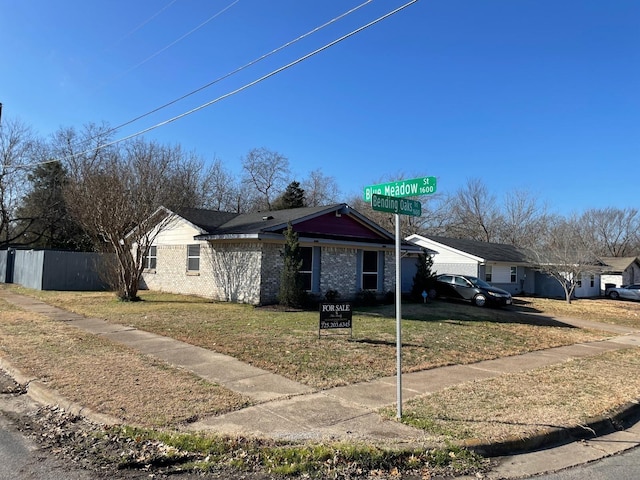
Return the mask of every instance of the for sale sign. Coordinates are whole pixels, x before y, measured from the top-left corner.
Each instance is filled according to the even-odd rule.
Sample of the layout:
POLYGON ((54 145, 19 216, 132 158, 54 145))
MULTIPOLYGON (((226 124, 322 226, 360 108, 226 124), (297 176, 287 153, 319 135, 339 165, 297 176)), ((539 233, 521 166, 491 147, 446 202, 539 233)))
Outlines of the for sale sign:
POLYGON ((320 303, 320 324, 319 326, 320 330, 325 329, 352 328, 352 305, 349 303, 320 303))

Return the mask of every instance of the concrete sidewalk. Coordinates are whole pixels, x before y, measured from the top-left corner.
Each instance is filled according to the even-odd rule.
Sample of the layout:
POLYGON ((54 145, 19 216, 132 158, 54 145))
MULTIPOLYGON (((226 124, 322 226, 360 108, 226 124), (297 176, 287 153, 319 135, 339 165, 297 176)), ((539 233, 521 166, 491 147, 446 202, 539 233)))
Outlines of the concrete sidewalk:
MULTIPOLYGON (((258 403, 254 406, 220 416, 203 419, 189 426, 194 430, 210 430, 220 433, 265 436, 278 439, 295 440, 321 440, 364 441, 380 444, 407 445, 424 445, 425 436, 422 431, 394 421, 386 420, 376 413, 377 409, 396 404, 396 376, 388 377, 369 382, 319 391, 272 373, 254 367, 231 357, 169 338, 98 319, 84 317, 47 304, 36 299, 0 289, 0 298, 26 310, 37 312, 85 331, 103 337, 192 372, 203 378, 245 395, 258 403)), ((613 336, 607 340, 573 345, 480 362, 469 365, 457 365, 412 373, 402 374, 403 401, 458 384, 541 367, 564 362, 571 359, 591 356, 640 344, 640 331, 625 327, 568 319, 556 319, 567 324, 584 328, 595 328, 611 332, 613 336)), ((623 442, 611 443, 622 448, 629 448, 630 442, 640 442, 638 435, 628 434, 623 442)), ((523 469, 524 456, 520 455, 511 464, 523 469)))

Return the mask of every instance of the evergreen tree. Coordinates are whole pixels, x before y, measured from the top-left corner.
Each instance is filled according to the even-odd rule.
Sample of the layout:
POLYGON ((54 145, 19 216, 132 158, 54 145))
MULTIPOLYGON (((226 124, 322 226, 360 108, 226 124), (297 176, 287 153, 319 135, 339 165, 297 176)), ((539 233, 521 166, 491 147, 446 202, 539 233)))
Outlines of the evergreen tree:
POLYGON ((298 208, 306 206, 305 195, 305 191, 301 188, 300 183, 296 181, 292 181, 286 188, 284 192, 275 200, 272 206, 272 210, 280 210, 294 208, 298 208))
POLYGON ((418 255, 416 275, 414 275, 411 296, 414 301, 423 301, 423 292, 425 292, 432 297, 432 291, 435 287, 435 272, 432 272, 433 260, 429 254, 424 252, 418 255))
POLYGON ((64 167, 58 162, 51 162, 37 166, 28 176, 31 187, 18 210, 18 217, 25 229, 21 239, 22 243, 36 247, 58 249, 87 251, 92 249, 91 241, 78 224, 73 221, 68 213, 63 193, 68 178, 64 167))
POLYGON ((290 223, 284 233, 285 239, 284 249, 282 253, 283 263, 279 295, 279 303, 286 307, 301 307, 305 304, 306 294, 303 285, 303 280, 299 271, 302 265, 302 259, 298 239, 298 235, 293 229, 290 223))

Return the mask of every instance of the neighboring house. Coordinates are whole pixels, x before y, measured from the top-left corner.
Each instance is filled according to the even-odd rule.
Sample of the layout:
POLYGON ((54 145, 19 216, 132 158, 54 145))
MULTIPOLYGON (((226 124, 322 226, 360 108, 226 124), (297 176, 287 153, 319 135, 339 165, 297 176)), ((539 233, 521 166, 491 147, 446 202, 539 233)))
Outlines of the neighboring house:
MULTIPOLYGON (((523 250, 511 245, 435 236, 424 236, 415 234, 407 237, 407 240, 434 251, 433 257, 433 269, 437 274, 450 273, 475 276, 513 294, 530 294, 548 297, 564 297, 564 290, 556 280, 534 269, 523 250)), ((574 293, 575 297, 591 297, 600 295, 598 275, 590 275, 586 278, 580 279, 574 293)))
POLYGON ((608 286, 612 286, 619 287, 623 285, 627 285, 636 283, 640 283, 640 259, 637 257, 604 257, 600 260, 605 264, 601 276, 601 293, 603 294, 608 286))
MULTIPOLYGON (((277 302, 283 261, 284 232, 289 223, 297 233, 303 256, 302 272, 307 292, 321 299, 329 290, 337 290, 342 300, 351 299, 364 289, 380 295, 395 290, 395 240, 393 235, 344 203, 323 207, 311 207, 243 214, 195 209, 188 209, 172 212, 174 219, 156 237, 145 260, 142 287, 167 292, 199 295, 217 300, 247 303, 257 305, 277 302)), ((415 255, 422 250, 415 245, 403 241, 403 254, 415 255)), ((410 284, 402 289, 412 288, 410 284)))

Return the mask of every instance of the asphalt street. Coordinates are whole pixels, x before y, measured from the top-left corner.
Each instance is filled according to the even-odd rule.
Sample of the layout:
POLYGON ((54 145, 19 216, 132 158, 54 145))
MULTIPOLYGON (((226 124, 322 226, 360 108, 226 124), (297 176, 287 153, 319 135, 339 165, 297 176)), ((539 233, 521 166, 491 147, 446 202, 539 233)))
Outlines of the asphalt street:
POLYGON ((67 464, 41 451, 21 433, 16 430, 14 425, 7 419, 4 413, 0 411, 0 480, 58 480, 62 479, 69 480, 83 480, 96 479, 95 474, 82 470, 73 469, 67 464))
POLYGON ((640 448, 635 448, 624 453, 605 458, 594 463, 590 463, 566 470, 551 474, 541 476, 529 477, 533 480, 584 480, 588 479, 607 480, 635 480, 640 478, 640 448))

